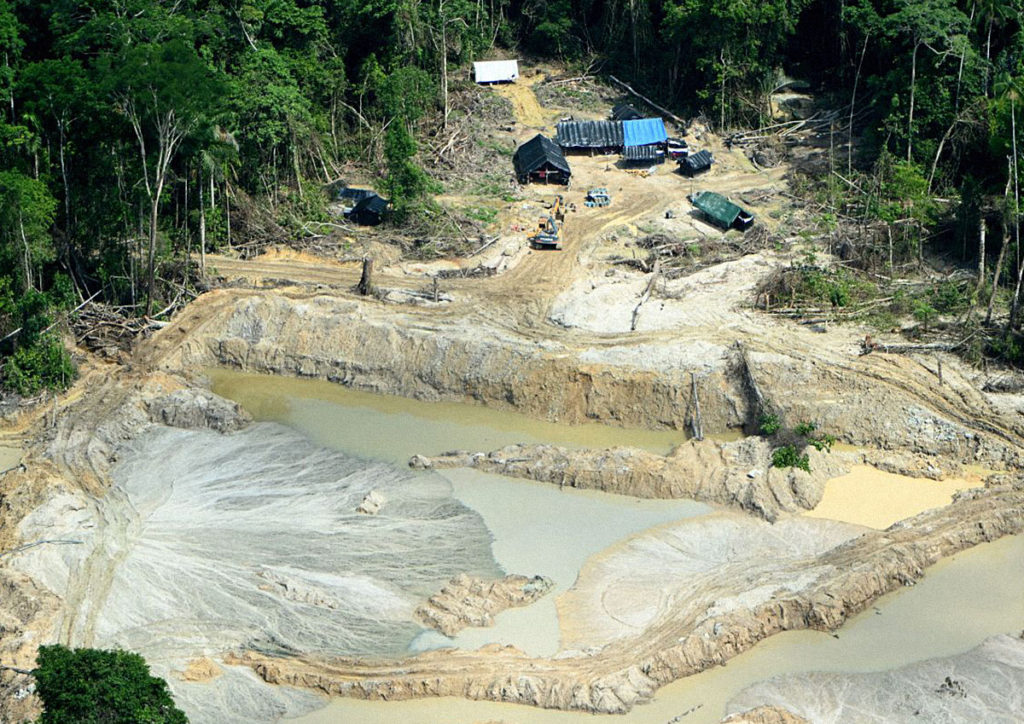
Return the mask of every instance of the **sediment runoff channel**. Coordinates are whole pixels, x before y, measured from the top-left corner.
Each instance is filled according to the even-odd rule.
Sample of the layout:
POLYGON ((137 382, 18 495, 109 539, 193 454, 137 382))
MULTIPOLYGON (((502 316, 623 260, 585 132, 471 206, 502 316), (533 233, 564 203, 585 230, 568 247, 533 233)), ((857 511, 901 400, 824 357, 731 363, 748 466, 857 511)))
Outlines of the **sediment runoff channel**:
MULTIPOLYGON (((473 649, 488 643, 512 644, 532 656, 555 656, 561 641, 555 599, 571 587, 585 562, 642 531, 691 518, 707 522, 711 507, 690 501, 641 500, 488 475, 470 470, 412 472, 405 466, 410 455, 455 449, 484 450, 519 441, 593 446, 632 445, 663 453, 681 438, 679 433, 633 431, 594 425, 566 427, 468 405, 424 403, 351 391, 329 383, 212 371, 213 391, 243 404, 257 419, 248 429, 230 435, 159 428, 134 442, 114 472, 124 524, 111 546, 114 565, 109 590, 96 617, 93 645, 126 647, 143 653, 156 672, 168 677, 177 700, 195 722, 268 721, 298 717, 304 721, 423 721, 594 722, 594 715, 452 699, 383 703, 324 699, 308 691, 267 685, 246 667, 221 666, 221 675, 190 682, 177 675, 191 660, 243 647, 278 654, 389 656, 442 647, 473 649), (419 626, 411 616, 415 607, 459 572, 493 578, 504 573, 550 576, 556 589, 535 604, 499 614, 494 628, 468 629, 451 639, 419 626), (378 516, 363 516, 354 510, 371 489, 387 500, 378 516)), ((634 708, 627 720, 662 722, 689 711, 686 721, 718 722, 731 698, 752 684, 779 673, 810 671, 874 671, 965 651, 991 635, 1019 630, 1024 589, 1024 541, 1019 536, 972 549, 936 566, 918 586, 888 595, 845 627, 838 638, 805 630, 777 635, 721 667, 661 688, 653 702, 634 708), (972 625, 963 626, 963 609, 970 608, 972 625)))

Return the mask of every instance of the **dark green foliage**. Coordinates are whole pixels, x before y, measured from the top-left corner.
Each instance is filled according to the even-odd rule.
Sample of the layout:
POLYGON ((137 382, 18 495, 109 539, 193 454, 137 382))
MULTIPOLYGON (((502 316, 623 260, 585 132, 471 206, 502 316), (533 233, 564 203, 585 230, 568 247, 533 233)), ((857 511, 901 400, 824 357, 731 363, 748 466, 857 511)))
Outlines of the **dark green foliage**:
POLYGON ((402 122, 397 121, 389 127, 385 141, 385 156, 388 167, 388 175, 386 181, 386 190, 390 196, 396 218, 403 221, 426 194, 430 187, 430 182, 425 173, 413 160, 416 150, 416 143, 402 122))
POLYGON ((810 436, 816 429, 816 424, 808 421, 803 421, 794 426, 794 432, 798 435, 806 437, 810 436))
POLYGON ((877 293, 876 286, 845 267, 825 268, 814 266, 804 266, 783 271, 766 283, 765 291, 769 292, 776 303, 784 303, 798 306, 845 308, 856 302, 862 302, 872 299, 877 293))
POLYGON ((778 468, 795 467, 810 472, 809 459, 808 455, 800 453, 794 445, 785 445, 775 449, 772 455, 772 466, 778 468))
POLYGON ((835 436, 828 434, 817 434, 817 424, 811 421, 800 421, 791 429, 784 427, 781 418, 776 414, 761 414, 759 421, 762 436, 772 437, 777 446, 772 455, 772 465, 777 468, 796 467, 810 472, 809 456, 803 452, 809 445, 822 452, 828 452, 836 441, 835 436))
POLYGON ((830 434, 823 434, 816 438, 809 438, 807 442, 821 452, 829 452, 831 448, 837 441, 836 437, 830 434))
POLYGON ((26 396, 35 394, 44 389, 59 391, 66 389, 76 377, 76 371, 69 354, 58 336, 48 330, 54 323, 54 313, 67 308, 74 302, 74 293, 69 280, 65 275, 57 275, 49 292, 44 294, 32 288, 17 296, 12 293, 12 284, 9 278, 0 277, 0 329, 15 328, 21 330, 8 341, 13 352, 4 359, 0 376, 3 386, 26 396))
POLYGON ((781 423, 778 415, 768 412, 763 412, 759 417, 758 421, 760 434, 767 437, 775 434, 781 427, 781 423))
POLYGON ((139 654, 122 651, 106 651, 91 649, 69 649, 60 645, 40 646, 34 675, 38 694, 43 702, 44 712, 40 720, 41 724, 185 724, 188 720, 184 713, 175 707, 164 680, 150 675, 148 665, 139 654))
POLYGON ((1002 360, 1007 363, 1019 367, 1024 367, 1024 336, 1015 333, 1009 335, 997 337, 991 340, 986 351, 989 355, 1002 360))
POLYGON ((76 370, 67 351, 58 337, 48 334, 39 338, 30 346, 18 346, 13 354, 6 359, 3 368, 3 385, 25 396, 33 395, 44 389, 62 391, 69 386, 76 376, 76 370))

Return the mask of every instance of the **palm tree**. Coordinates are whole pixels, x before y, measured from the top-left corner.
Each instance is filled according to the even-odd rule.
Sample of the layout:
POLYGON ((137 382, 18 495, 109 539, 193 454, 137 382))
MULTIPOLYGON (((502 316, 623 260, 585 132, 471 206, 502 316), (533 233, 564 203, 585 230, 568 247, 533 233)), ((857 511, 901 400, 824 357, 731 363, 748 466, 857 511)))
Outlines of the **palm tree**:
MULTIPOLYGON (((225 190, 225 204, 229 203, 227 192, 229 175, 233 172, 238 154, 238 144, 233 134, 217 126, 210 127, 207 141, 199 153, 199 176, 198 181, 199 199, 200 266, 201 274, 205 275, 206 225, 206 210, 204 196, 205 183, 202 175, 205 171, 209 184, 209 206, 212 211, 216 206, 216 182, 223 182, 225 190)), ((230 235, 228 239, 230 247, 230 235)))

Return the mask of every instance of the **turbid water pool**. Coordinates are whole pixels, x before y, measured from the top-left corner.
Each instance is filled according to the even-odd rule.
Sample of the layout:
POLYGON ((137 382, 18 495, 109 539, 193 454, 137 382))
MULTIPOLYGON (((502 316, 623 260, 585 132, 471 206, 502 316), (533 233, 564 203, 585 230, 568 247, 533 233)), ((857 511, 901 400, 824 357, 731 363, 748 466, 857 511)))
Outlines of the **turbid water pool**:
MULTIPOLYGON (((487 475, 473 470, 411 471, 404 464, 411 455, 457 449, 489 449, 518 441, 597 446, 628 444, 664 453, 682 437, 677 433, 633 431, 596 425, 562 427, 472 405, 426 403, 358 393, 325 383, 213 372, 214 390, 243 404, 258 422, 234 435, 158 428, 134 442, 115 470, 116 489, 107 504, 109 589, 95 594, 94 643, 140 650, 158 673, 169 677, 176 697, 195 722, 272 721, 304 714, 307 722, 595 721, 593 716, 451 699, 386 704, 344 700, 327 703, 311 692, 266 685, 247 668, 224 666, 223 674, 207 682, 187 683, 174 674, 195 658, 247 647, 276 653, 391 654, 448 646, 472 649, 491 642, 514 644, 531 655, 548 656, 560 649, 556 597, 571 586, 585 561, 650 528, 704 516, 712 509, 691 501, 641 500, 487 475), (504 572, 551 576, 557 589, 535 605, 499 614, 494 628, 466 630, 451 640, 412 622, 411 609, 455 573, 463 571, 488 576, 504 572), (370 489, 384 493, 388 503, 377 517, 356 514, 355 506, 370 489)), ((1017 538, 981 546, 935 567, 920 585, 888 596, 841 631, 839 639, 815 632, 793 632, 771 638, 725 666, 663 688, 651 704, 636 708, 627 720, 663 722, 689 710, 686 721, 718 721, 729 698, 746 686, 776 674, 810 670, 872 670, 968 649, 986 636, 1020 628, 1019 602, 1024 601, 1024 541, 1017 538)))
POLYGON ((811 671, 857 672, 886 670, 909 663, 968 651, 991 635, 1019 632, 1024 624, 1024 536, 1015 536, 972 548, 935 565, 917 585, 882 597, 876 604, 851 620, 837 635, 811 631, 785 632, 767 639, 724 665, 660 688, 652 702, 635 707, 627 716, 599 715, 537 709, 515 705, 450 698, 383 703, 349 699, 334 699, 327 707, 295 720, 297 724, 327 724, 335 722, 426 724, 467 724, 484 721, 523 724, 565 724, 598 723, 663 724, 685 713, 683 724, 713 724, 727 713, 729 700, 752 684, 783 674, 811 671))
MULTIPOLYGON (((532 429, 528 420, 467 405, 443 407, 362 395, 338 400, 335 386, 229 375, 216 377, 216 389, 244 403, 257 420, 233 435, 156 426, 125 445, 112 472, 115 485, 93 511, 62 501, 25 524, 55 530, 55 523, 82 532, 92 552, 88 561, 66 562, 75 608, 71 643, 136 650, 170 683, 176 699, 194 722, 259 722, 300 714, 322 703, 313 692, 266 685, 245 667, 222 666, 203 682, 185 681, 181 673, 202 656, 218 662, 225 652, 248 649, 280 655, 310 653, 331 656, 395 656, 430 648, 513 644, 533 656, 553 655, 560 647, 555 595, 571 586, 586 559, 620 540, 654 526, 710 512, 709 506, 689 501, 652 501, 567 489, 469 471, 413 471, 405 463, 410 455, 462 446, 485 448, 544 438, 571 445, 620 440, 664 451, 674 436, 594 426, 532 429), (460 572, 488 578, 510 573, 548 576, 556 589, 536 605, 500 613, 493 628, 467 630, 451 639, 418 625, 412 616, 415 607, 460 572), (361 515, 356 508, 371 490, 387 500, 378 515, 361 515)), ((59 570, 58 550, 32 549, 20 561, 32 570, 59 570)))
MULTIPOLYGON (((576 489, 560 490, 550 485, 467 470, 441 470, 430 473, 449 482, 455 499, 481 516, 490 534, 494 559, 506 572, 550 577, 555 585, 553 591, 532 606, 506 611, 497 617, 495 627, 465 630, 452 639, 426 629, 409 644, 412 651, 451 646, 474 649, 489 643, 513 644, 532 656, 550 656, 558 650, 559 634, 555 598, 572 585, 585 560, 624 538, 657 525, 711 512, 710 506, 688 500, 649 500, 576 489)), ((539 423, 524 416, 468 404, 432 403, 359 392, 328 383, 214 370, 210 374, 214 391, 240 403, 258 419, 286 425, 324 446, 370 460, 389 462, 402 467, 413 454, 432 454, 453 449, 486 450, 517 442, 542 442, 580 446, 632 445, 664 453, 683 438, 680 433, 616 428, 598 424, 573 426, 539 423)))
MULTIPOLYGON (((685 722, 717 722, 726 711, 728 700, 747 686, 779 674, 802 671, 873 671, 966 651, 991 635, 1013 631, 1024 625, 1024 538, 1014 537, 966 551, 933 567, 919 585, 889 595, 849 623, 837 636, 811 631, 788 632, 769 639, 723 666, 666 686, 650 704, 638 707, 627 717, 630 722, 664 722, 688 711, 685 722)), ((676 433, 624 430, 597 425, 572 427, 548 424, 476 406, 422 402, 364 394, 324 383, 216 372, 213 389, 242 403, 258 417, 289 425, 320 444, 399 464, 415 453, 429 454, 451 449, 487 450, 507 443, 541 441, 569 445, 603 446, 629 444, 663 453, 682 437, 676 433)), ((493 641, 513 642, 538 655, 552 652, 558 622, 552 617, 554 597, 570 583, 585 560, 637 531, 701 512, 686 501, 645 501, 587 491, 560 491, 553 486, 481 474, 471 470, 443 471, 456 499, 479 514, 493 537, 492 549, 497 562, 510 572, 551 574, 560 589, 534 606, 502 614, 495 629, 467 629, 454 643, 469 648, 493 641)), ((831 482, 824 503, 814 514, 882 528, 894 520, 947 502, 954 491, 979 482, 975 479, 941 482, 909 479, 858 466, 849 476, 831 482)), ((595 721, 594 715, 540 710, 511 705, 446 698, 387 703, 340 699, 298 721, 308 722, 472 722, 476 721, 541 722, 595 721)), ((414 639, 413 648, 452 644, 433 632, 414 639)), ((602 717, 612 722, 624 717, 602 717)))

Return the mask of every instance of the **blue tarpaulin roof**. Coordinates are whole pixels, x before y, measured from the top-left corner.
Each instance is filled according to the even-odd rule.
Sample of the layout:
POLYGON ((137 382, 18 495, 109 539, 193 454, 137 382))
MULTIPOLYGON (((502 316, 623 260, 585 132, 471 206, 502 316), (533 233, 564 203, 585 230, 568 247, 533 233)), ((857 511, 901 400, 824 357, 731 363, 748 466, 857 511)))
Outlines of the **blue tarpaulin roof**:
POLYGON ((645 119, 622 121, 625 146, 638 146, 663 143, 667 140, 667 133, 662 118, 647 118, 645 119))

